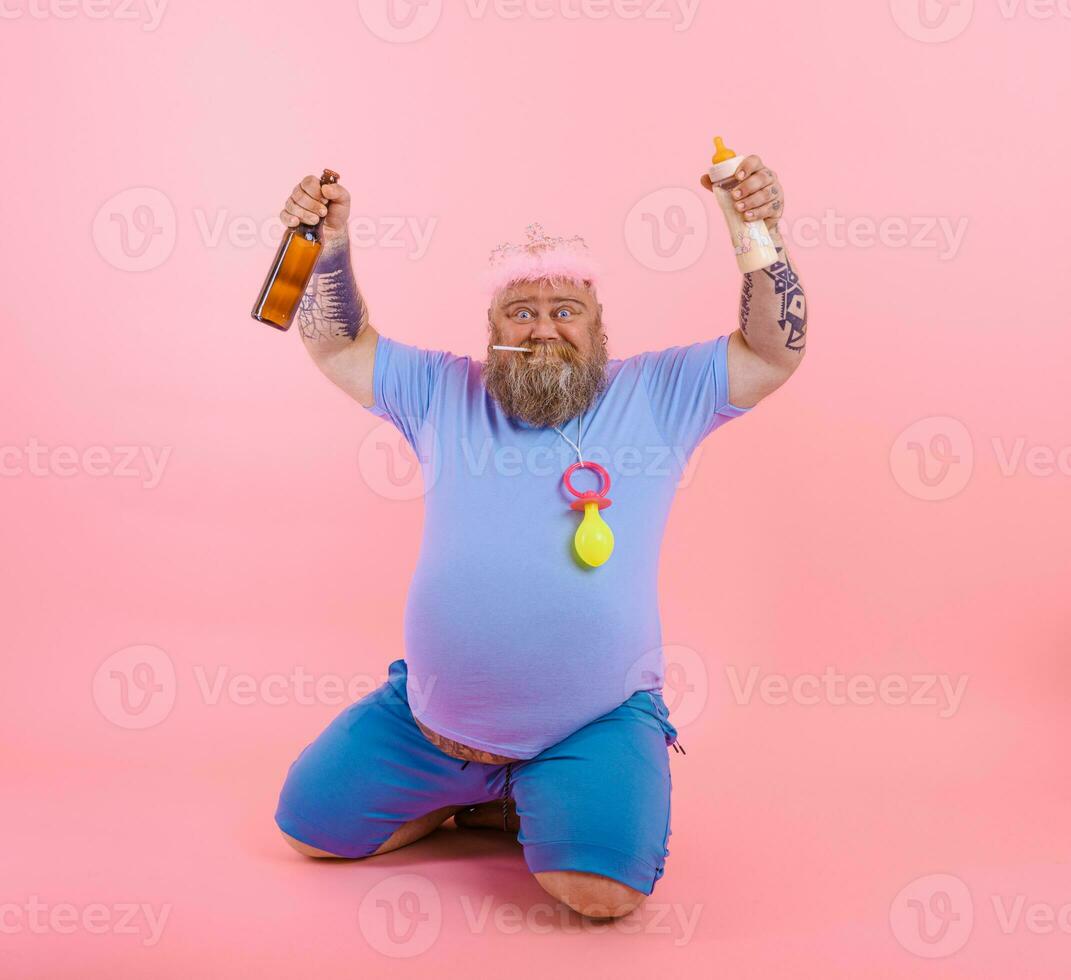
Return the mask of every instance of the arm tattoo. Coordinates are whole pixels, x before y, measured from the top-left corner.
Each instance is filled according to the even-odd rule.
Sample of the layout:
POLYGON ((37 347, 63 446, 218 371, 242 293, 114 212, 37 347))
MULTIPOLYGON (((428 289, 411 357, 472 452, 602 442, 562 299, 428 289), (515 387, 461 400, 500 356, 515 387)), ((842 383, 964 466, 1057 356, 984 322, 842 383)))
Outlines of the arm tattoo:
POLYGON ((807 316, 805 295, 798 277, 782 247, 778 251, 785 259, 763 269, 764 273, 773 281, 775 294, 780 297, 780 310, 778 321, 782 331, 787 333, 786 348, 795 351, 802 351, 805 345, 807 316))
POLYGON ((312 282, 303 297, 299 307, 299 322, 302 336, 308 340, 316 341, 331 337, 355 339, 367 324, 367 309, 354 278, 348 248, 340 248, 329 251, 325 249, 317 266, 312 282))
POLYGON ((754 285, 753 277, 751 273, 745 273, 741 292, 740 303, 739 324, 742 333, 746 335, 748 322, 750 315, 751 298, 754 285))

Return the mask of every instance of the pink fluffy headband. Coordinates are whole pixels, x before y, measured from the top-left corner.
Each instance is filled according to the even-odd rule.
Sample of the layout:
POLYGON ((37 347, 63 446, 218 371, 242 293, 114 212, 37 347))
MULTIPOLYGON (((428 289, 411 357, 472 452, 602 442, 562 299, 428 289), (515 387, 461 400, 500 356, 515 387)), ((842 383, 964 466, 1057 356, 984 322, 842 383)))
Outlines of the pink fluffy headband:
POLYGON ((533 223, 526 227, 527 241, 520 245, 505 243, 499 245, 492 251, 488 267, 483 276, 483 285, 492 296, 512 283, 524 281, 535 281, 545 278, 567 279, 579 282, 588 281, 594 285, 598 275, 598 269, 591 257, 587 244, 582 237, 563 238, 546 236, 541 224, 533 223))

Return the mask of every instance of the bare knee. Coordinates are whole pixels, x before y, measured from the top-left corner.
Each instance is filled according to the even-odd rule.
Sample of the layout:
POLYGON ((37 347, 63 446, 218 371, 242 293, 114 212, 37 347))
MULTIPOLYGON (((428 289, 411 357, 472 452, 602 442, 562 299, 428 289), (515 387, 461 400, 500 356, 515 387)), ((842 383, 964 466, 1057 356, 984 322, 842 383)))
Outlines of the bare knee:
MULTIPOLYGON (((379 855, 405 846, 426 836, 441 825, 445 820, 463 807, 457 806, 446 806, 418 817, 398 827, 387 840, 368 856, 379 855)), ((282 832, 284 838, 291 847, 306 856, 318 858, 353 859, 311 846, 282 832)))
POLYGON ((616 880, 592 873, 567 871, 535 872, 536 880, 548 893, 582 915, 594 918, 614 918, 627 915, 641 904, 646 895, 616 880))
POLYGON ((284 839, 293 849, 306 856, 316 858, 328 858, 343 859, 342 856, 320 849, 304 843, 296 839, 284 832, 281 832, 284 839))

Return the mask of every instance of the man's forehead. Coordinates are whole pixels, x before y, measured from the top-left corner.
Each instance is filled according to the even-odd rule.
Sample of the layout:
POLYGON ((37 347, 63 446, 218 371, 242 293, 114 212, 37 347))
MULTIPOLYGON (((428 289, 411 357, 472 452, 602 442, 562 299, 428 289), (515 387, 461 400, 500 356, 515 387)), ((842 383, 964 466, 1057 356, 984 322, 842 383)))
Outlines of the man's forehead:
POLYGON ((523 301, 530 302, 540 301, 559 302, 565 300, 580 302, 590 301, 592 294, 588 288, 577 284, 567 283, 533 282, 524 282, 511 287, 502 293, 499 300, 501 306, 523 301))

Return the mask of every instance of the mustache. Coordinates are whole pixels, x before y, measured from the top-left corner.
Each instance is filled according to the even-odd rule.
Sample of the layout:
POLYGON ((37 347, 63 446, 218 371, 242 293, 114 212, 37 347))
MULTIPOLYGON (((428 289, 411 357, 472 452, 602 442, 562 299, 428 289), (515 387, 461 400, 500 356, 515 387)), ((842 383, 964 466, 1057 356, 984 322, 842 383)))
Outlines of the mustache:
MULTIPOLYGON (((542 354, 559 358, 570 363, 579 363, 582 359, 581 355, 573 345, 565 341, 553 341, 549 342, 539 341, 524 345, 526 349, 536 356, 542 354)), ((523 360, 530 360, 529 357, 523 360)))

